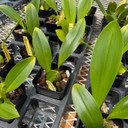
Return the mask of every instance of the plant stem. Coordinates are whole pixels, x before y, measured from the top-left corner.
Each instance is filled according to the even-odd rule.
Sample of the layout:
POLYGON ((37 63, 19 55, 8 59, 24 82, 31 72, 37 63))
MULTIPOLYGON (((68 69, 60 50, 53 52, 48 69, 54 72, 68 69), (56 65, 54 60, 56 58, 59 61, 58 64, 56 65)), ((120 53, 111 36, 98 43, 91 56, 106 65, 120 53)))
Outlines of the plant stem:
POLYGON ((21 14, 21 18, 23 22, 23 25, 25 26, 22 26, 25 32, 26 34, 27 32, 27 30, 25 24, 26 26, 25 21, 23 17, 23 14, 21 10, 19 10, 21 14))
POLYGON ((82 40, 79 41, 83 43, 92 51, 93 51, 93 48, 88 44, 82 40))
POLYGON ((3 42, 6 42, 9 37, 19 24, 20 20, 19 20, 17 24, 15 24, 17 25, 13 27, 13 28, 4 40, 3 42))
POLYGON ((104 15, 106 18, 107 13, 104 7, 100 1, 101 0, 95 0, 99 7, 101 11, 104 15))

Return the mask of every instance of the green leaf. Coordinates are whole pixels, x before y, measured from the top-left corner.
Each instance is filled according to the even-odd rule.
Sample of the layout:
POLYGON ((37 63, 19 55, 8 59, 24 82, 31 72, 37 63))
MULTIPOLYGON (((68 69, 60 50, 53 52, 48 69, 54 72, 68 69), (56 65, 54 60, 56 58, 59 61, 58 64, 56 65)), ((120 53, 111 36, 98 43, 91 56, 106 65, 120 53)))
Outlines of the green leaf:
POLYGON ((127 14, 125 21, 124 26, 128 24, 128 16, 127 14))
POLYGON ((38 28, 35 28, 33 34, 33 45, 35 53, 36 56, 39 63, 44 70, 46 70, 46 72, 50 71, 51 67, 52 57, 51 51, 48 40, 47 39, 43 32, 38 28))
POLYGON ((56 92, 56 88, 54 86, 51 81, 47 80, 46 81, 48 88, 49 89, 56 92))
POLYGON ((128 8, 124 9, 119 15, 118 18, 117 22, 118 21, 119 24, 120 22, 120 21, 124 19, 128 14, 128 8))
POLYGON ((115 14, 116 16, 122 12, 128 4, 126 3, 121 5, 116 9, 115 14))
POLYGON ((69 23, 73 23, 74 24, 75 23, 76 15, 76 1, 74 0, 61 0, 61 5, 64 12, 64 14, 66 18, 69 23))
POLYGON ((16 105, 12 103, 9 99, 5 98, 7 99, 4 99, 4 102, 13 106, 14 108, 16 105))
POLYGON ((69 24, 67 20, 65 19, 63 19, 61 23, 62 30, 63 30, 66 35, 67 35, 69 28, 69 24))
POLYGON ((113 16, 109 14, 107 14, 105 18, 106 18, 107 22, 110 22, 114 20, 113 16))
POLYGON ((85 88, 78 84, 75 84, 72 89, 72 97, 73 103, 77 112, 78 115, 81 120, 85 125, 88 128, 103 128, 103 120, 102 115, 99 109, 98 108, 96 103, 93 97, 92 96, 85 88))
POLYGON ((40 0, 33 0, 30 2, 34 5, 37 10, 37 12, 39 12, 40 6, 40 0))
POLYGON ((56 77, 56 76, 59 72, 54 70, 50 70, 48 73, 47 71, 46 80, 48 80, 52 82, 54 82, 56 77))
POLYGON ((59 39, 63 42, 66 36, 64 32, 62 32, 64 31, 60 29, 56 29, 56 33, 59 39))
POLYGON ((84 18, 78 21, 78 22, 73 29, 69 32, 65 38, 65 39, 61 46, 59 54, 58 67, 59 70, 60 65, 74 52, 80 43, 79 40, 83 38, 83 36, 85 29, 85 20, 84 18))
POLYGON ((128 37, 127 39, 128 35, 128 25, 124 26, 121 28, 122 37, 123 37, 124 46, 123 53, 125 53, 128 49, 128 37))
POLYGON ((69 31, 69 24, 67 20, 65 19, 64 19, 60 22, 62 23, 58 23, 57 26, 61 26, 63 31, 65 33, 65 37, 69 31))
POLYGON ((14 106, 11 105, 6 103, 2 103, 1 105, 0 103, 0 117, 4 118, 5 119, 13 119, 19 117, 19 113, 17 111, 14 106))
POLYGON ((32 3, 30 3, 27 5, 26 14, 26 23, 28 31, 30 34, 32 36, 34 28, 37 27, 39 27, 39 20, 38 13, 36 9, 32 3))
POLYGON ((118 23, 116 21, 112 21, 106 26, 99 36, 97 40, 93 51, 90 68, 90 77, 92 90, 92 94, 97 103, 99 109, 105 99, 114 81, 116 76, 119 69, 122 56, 123 45, 122 36, 118 23))
POLYGON ((128 113, 127 115, 128 111, 128 96, 126 96, 118 102, 113 109, 111 113, 107 118, 107 120, 112 119, 128 119, 128 113))
POLYGON ((91 8, 92 4, 93 4, 93 0, 80 0, 78 1, 77 14, 77 21, 85 17, 91 8))
POLYGON ((19 14, 12 8, 6 5, 0 5, 0 11, 3 13, 8 17, 14 21, 16 22, 19 22, 20 25, 24 28, 24 25, 23 25, 22 19, 20 18, 19 14), (20 21, 20 22, 19 21, 20 21))
POLYGON ((104 7, 100 1, 101 0, 95 0, 99 7, 101 11, 104 15, 106 18, 107 13, 104 7))
POLYGON ((4 88, 6 92, 7 93, 14 90, 20 86, 28 76, 31 72, 35 64, 35 59, 36 61, 35 57, 30 57, 21 61, 12 68, 7 75, 5 79, 5 84, 4 88))
POLYGON ((44 10, 48 10, 49 9, 49 5, 45 2, 44 1, 40 4, 43 6, 44 10))
POLYGON ((46 2, 50 7, 54 9, 57 14, 58 14, 57 8, 55 0, 45 0, 43 1, 47 1, 46 2))
POLYGON ((109 4, 107 8, 107 13, 112 14, 110 13, 114 13, 117 7, 117 5, 115 1, 113 2, 109 2, 109 4))

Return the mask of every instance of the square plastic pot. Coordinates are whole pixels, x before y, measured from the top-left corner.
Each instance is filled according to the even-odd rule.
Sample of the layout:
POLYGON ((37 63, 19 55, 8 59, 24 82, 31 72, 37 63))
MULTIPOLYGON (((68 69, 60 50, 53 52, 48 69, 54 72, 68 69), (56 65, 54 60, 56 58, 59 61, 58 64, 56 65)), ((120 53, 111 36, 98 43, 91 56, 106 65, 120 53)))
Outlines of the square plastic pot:
MULTIPOLYGON (((70 77, 69 77, 64 89, 65 90, 60 91, 62 92, 57 92, 50 90, 46 88, 44 88, 38 85, 38 80, 40 77, 42 73, 43 69, 41 68, 35 77, 33 81, 33 84, 35 88, 37 93, 50 97, 54 98, 55 99, 59 99, 57 100, 63 99, 64 95, 67 90, 67 87, 70 86, 71 86, 70 83, 71 79, 72 81, 71 75, 70 73, 70 77)), ((69 70, 70 72, 71 74, 72 72, 71 68, 63 65, 60 67, 60 70, 69 70)), ((58 65, 54 64, 53 63, 52 68, 57 68, 57 66, 58 65)))

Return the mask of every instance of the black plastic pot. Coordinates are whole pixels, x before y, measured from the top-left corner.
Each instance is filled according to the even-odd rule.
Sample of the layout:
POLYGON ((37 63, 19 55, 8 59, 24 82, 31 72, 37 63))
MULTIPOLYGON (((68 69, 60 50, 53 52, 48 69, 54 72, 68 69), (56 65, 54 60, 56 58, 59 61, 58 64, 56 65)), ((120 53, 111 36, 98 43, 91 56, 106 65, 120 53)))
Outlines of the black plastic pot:
POLYGON ((9 61, 9 62, 5 64, 5 65, 0 71, 0 76, 2 77, 6 77, 6 76, 8 73, 12 68, 15 64, 13 58, 9 61))
POLYGON ((85 16, 86 24, 90 26, 94 24, 95 22, 95 17, 94 16, 97 9, 96 7, 91 7, 90 14, 87 16, 85 16))
MULTIPOLYGON (((17 111, 19 112, 27 97, 26 95, 25 86, 23 83, 20 87, 23 89, 23 90, 21 94, 18 98, 16 102, 14 103, 16 106, 17 111)), ((0 120, 5 122, 12 123, 12 121, 15 119, 6 119, 0 118, 0 120)))
MULTIPOLYGON (((73 70, 71 71, 74 71, 76 66, 78 62, 78 56, 72 56, 71 54, 71 56, 67 58, 63 64, 64 65, 69 67, 73 70)), ((59 55, 58 52, 54 58, 53 57, 53 62, 51 63, 56 64, 58 63, 58 59, 59 55)))
MULTIPOLYGON (((4 66, 0 71, 0 76, 2 77, 6 77, 7 73, 10 71, 15 64, 12 54, 11 56, 11 60, 4 65, 4 66)), ((1 52, 1 54, 3 57, 4 59, 5 57, 5 56, 3 52, 1 52)))
MULTIPOLYGON (((105 20, 105 16, 101 21, 101 22, 100 33, 108 23, 106 19, 105 20)), ((121 26, 122 28, 125 21, 124 20, 120 22, 119 24, 120 28, 121 26)))
POLYGON ((42 18, 46 18, 50 16, 51 15, 55 14, 56 16, 56 12, 51 8, 48 10, 39 10, 39 17, 42 18))
MULTIPOLYGON (((38 84, 38 80, 40 77, 42 73, 43 69, 41 68, 37 74, 33 81, 34 87, 36 88, 36 92, 43 95, 57 99, 59 99, 59 100, 63 98, 66 91, 67 91, 67 87, 72 85, 69 85, 69 84, 71 80, 71 75, 70 73, 70 77, 69 77, 66 85, 65 86, 64 90, 60 92, 56 92, 51 90, 49 90, 46 88, 44 88, 39 85, 38 84)), ((71 74, 71 72, 72 72, 70 67, 69 67, 62 65, 60 68, 60 70, 69 70, 71 74)), ((52 68, 57 68, 57 65, 56 64, 52 64, 52 68)))
POLYGON ((47 23, 48 19, 46 19, 45 24, 46 27, 48 32, 54 32, 54 34, 56 29, 61 29, 61 27, 58 27, 57 24, 51 23, 47 23))
POLYGON ((56 16, 56 12, 52 9, 50 10, 39 10, 39 19, 40 25, 41 27, 45 27, 45 22, 47 18, 51 15, 55 14, 56 16))
MULTIPOLYGON (((117 75, 115 80, 113 84, 113 87, 120 87, 122 82, 124 81, 125 83, 126 77, 126 73, 125 73, 121 75, 117 75)), ((124 85, 125 87, 125 84, 124 85)))
POLYGON ((14 32, 15 30, 22 29, 22 27, 20 25, 16 27, 16 28, 13 32, 14 37, 16 41, 20 41, 23 42, 23 36, 26 36, 31 44, 32 42, 32 37, 27 33, 20 34, 16 32, 14 32))

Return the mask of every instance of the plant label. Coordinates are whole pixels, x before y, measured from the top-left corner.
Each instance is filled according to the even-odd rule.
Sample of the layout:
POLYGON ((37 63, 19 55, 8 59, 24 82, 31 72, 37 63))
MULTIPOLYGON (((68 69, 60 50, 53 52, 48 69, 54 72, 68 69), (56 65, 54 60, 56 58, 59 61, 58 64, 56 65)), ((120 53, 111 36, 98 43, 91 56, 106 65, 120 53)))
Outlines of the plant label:
POLYGON ((26 50, 29 56, 33 56, 30 45, 28 38, 25 36, 23 36, 24 44, 25 44, 26 50))
POLYGON ((3 42, 2 41, 2 46, 5 56, 7 60, 8 63, 11 59, 11 57, 8 51, 6 44, 3 42))

